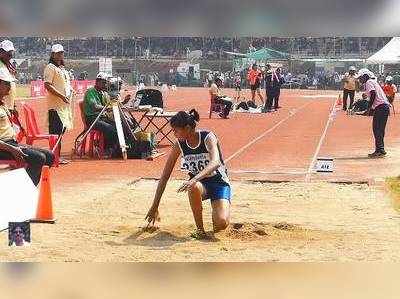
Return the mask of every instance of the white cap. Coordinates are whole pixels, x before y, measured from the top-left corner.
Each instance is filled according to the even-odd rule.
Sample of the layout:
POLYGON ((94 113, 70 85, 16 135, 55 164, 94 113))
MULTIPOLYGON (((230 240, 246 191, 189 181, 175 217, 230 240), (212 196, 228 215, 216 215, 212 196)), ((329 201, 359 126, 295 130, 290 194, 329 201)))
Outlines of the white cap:
POLYGON ((0 80, 8 82, 13 82, 17 81, 14 76, 11 75, 7 68, 0 68, 0 80))
POLYGON ((366 74, 367 75, 371 78, 375 78, 375 77, 374 73, 366 68, 362 68, 364 69, 360 69, 357 74, 356 77, 357 78, 359 78, 366 74))
POLYGON ((355 66, 350 66, 349 71, 356 71, 356 70, 355 66))
POLYGON ((387 76, 386 79, 386 81, 392 81, 393 79, 393 77, 391 76, 387 76))
POLYGON ((99 72, 96 77, 96 79, 108 80, 110 76, 106 73, 104 72, 99 72))
POLYGON ((64 52, 64 49, 62 45, 60 44, 56 44, 52 46, 51 50, 53 53, 64 52))
POLYGON ((9 40, 3 40, 0 44, 0 48, 7 52, 11 51, 15 51, 15 49, 13 43, 9 40))

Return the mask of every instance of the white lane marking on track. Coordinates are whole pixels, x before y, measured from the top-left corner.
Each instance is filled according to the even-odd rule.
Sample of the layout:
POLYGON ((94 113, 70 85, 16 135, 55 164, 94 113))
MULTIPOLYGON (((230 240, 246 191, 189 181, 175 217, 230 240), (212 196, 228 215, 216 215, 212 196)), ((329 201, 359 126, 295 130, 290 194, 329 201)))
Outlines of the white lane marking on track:
POLYGON ((251 146, 259 140, 261 139, 269 133, 273 131, 282 124, 286 121, 292 117, 298 112, 310 104, 312 103, 310 102, 303 104, 300 108, 293 110, 290 111, 289 115, 277 123, 272 127, 263 132, 263 133, 245 145, 243 146, 224 161, 227 163, 235 157, 242 153, 243 151, 251 146))
POLYGON ((306 98, 337 98, 337 95, 303 95, 299 97, 306 98))
POLYGON ((330 124, 333 119, 334 114, 336 111, 335 107, 336 105, 336 99, 333 103, 332 107, 327 120, 324 130, 321 136, 318 144, 311 161, 306 175, 305 178, 305 182, 309 182, 310 181, 310 177, 312 173, 312 171, 318 155, 320 151, 322 144, 325 138, 330 124))
POLYGON ((229 173, 238 174, 246 174, 246 173, 250 174, 254 173, 259 174, 280 175, 304 175, 308 172, 304 171, 289 171, 283 172, 285 171, 277 172, 279 171, 273 172, 274 171, 267 172, 269 171, 255 170, 229 170, 229 173))

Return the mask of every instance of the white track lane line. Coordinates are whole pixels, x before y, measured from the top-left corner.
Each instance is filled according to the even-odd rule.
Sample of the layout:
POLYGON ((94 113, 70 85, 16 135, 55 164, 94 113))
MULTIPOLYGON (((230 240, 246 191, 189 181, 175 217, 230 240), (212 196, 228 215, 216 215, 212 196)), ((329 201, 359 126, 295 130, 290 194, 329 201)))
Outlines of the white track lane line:
POLYGON ((303 105, 299 108, 294 110, 296 111, 292 113, 291 113, 286 117, 277 123, 272 127, 265 131, 260 135, 242 147, 226 159, 225 162, 226 164, 231 160, 240 154, 245 150, 264 137, 269 133, 273 131, 286 121, 291 118, 295 115, 301 110, 312 103, 313 102, 308 102, 303 105))
POLYGON ((305 182, 310 182, 310 178, 318 155, 320 151, 322 144, 326 136, 327 131, 329 126, 333 119, 333 116, 335 112, 336 100, 333 103, 332 107, 327 120, 324 130, 321 136, 318 144, 311 161, 306 175, 305 178, 305 182))

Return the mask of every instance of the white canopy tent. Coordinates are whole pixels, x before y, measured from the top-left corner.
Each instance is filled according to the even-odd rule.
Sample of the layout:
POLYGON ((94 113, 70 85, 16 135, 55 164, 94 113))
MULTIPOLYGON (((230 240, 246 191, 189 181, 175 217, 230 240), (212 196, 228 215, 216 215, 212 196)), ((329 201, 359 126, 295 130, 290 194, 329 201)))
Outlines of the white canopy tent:
POLYGON ((367 64, 396 64, 400 63, 400 37, 393 37, 384 47, 366 60, 367 64))

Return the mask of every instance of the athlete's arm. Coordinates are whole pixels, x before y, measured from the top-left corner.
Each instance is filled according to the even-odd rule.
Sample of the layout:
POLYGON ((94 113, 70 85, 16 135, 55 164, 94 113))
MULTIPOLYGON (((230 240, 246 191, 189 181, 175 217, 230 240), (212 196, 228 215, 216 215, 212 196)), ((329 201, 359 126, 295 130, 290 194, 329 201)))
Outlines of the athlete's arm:
POLYGON ((221 165, 218 148, 218 142, 216 136, 212 133, 211 133, 206 137, 205 142, 205 144, 209 153, 210 157, 210 161, 204 169, 191 179, 183 184, 182 185, 178 190, 178 192, 186 191, 193 185, 210 174, 214 171, 218 169, 221 165))
POLYGON ((167 161, 164 167, 163 172, 159 181, 158 184, 152 205, 149 210, 145 218, 146 219, 154 224, 158 217, 158 208, 167 183, 173 170, 177 160, 180 154, 180 149, 178 143, 179 142, 175 142, 167 161))
POLYGON ((47 82, 45 82, 44 85, 47 91, 52 94, 58 97, 64 101, 64 102, 68 104, 69 103, 69 99, 68 97, 64 95, 54 87, 51 83, 47 82))

